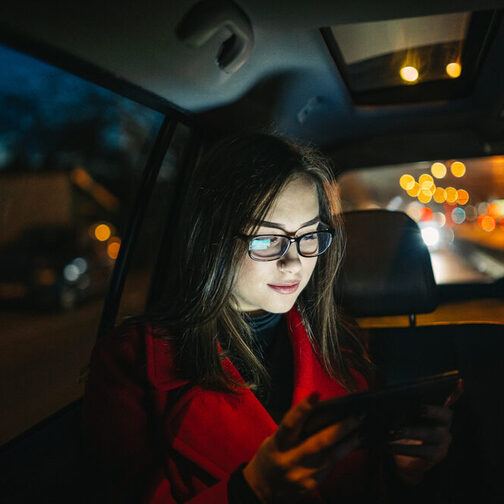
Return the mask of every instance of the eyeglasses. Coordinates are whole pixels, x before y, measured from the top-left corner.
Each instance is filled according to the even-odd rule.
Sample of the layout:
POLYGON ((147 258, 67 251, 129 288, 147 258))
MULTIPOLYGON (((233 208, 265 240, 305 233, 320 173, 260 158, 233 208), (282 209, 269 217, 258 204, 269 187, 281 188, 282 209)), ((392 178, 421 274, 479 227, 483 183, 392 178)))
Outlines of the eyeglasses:
POLYGON ((295 238, 285 235, 279 235, 275 234, 251 236, 244 235, 240 235, 241 238, 247 240, 249 245, 248 252, 250 258, 257 261, 270 261, 277 260, 284 256, 288 251, 292 243, 296 243, 298 254, 304 257, 314 257, 323 254, 329 247, 332 241, 334 234, 334 229, 325 229, 304 234, 295 238))

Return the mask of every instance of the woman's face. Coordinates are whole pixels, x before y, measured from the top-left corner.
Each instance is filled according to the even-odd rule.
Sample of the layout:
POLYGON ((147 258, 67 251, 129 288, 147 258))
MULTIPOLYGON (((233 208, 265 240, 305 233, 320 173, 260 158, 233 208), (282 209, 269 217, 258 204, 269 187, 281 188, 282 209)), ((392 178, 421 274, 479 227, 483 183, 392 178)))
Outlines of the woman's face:
MULTIPOLYGON (((303 257, 298 254, 296 244, 292 243, 288 251, 281 259, 265 262, 254 261, 247 255, 240 265, 233 291, 234 296, 237 300, 239 310, 248 312, 260 310, 276 313, 284 313, 291 309, 299 295, 308 283, 317 261, 317 257, 303 257)), ((265 234, 285 234, 294 237, 317 230, 319 222, 319 204, 315 184, 305 177, 298 177, 289 182, 279 194, 272 207, 254 235, 265 234)))

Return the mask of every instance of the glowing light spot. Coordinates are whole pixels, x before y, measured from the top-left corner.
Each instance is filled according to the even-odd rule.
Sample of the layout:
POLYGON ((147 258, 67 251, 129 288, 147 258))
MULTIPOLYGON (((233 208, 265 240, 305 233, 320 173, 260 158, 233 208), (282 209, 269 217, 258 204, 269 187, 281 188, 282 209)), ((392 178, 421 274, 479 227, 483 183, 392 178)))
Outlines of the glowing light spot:
POLYGON ((458 193, 456 189, 452 187, 447 187, 446 190, 446 202, 452 204, 456 202, 458 197, 458 193))
POLYGON ((437 203, 444 203, 446 200, 447 195, 445 190, 441 187, 437 187, 434 192, 433 197, 434 201, 437 203))
POLYGON ((468 203, 469 199, 469 195, 467 191, 463 189, 459 189, 457 192, 457 203, 460 205, 464 205, 468 203))
POLYGON ((444 178, 447 172, 447 168, 444 164, 440 162, 435 162, 431 167, 431 172, 434 177, 439 178, 444 178))
POLYGON ((419 76, 418 70, 415 67, 411 66, 405 66, 400 69, 400 75, 403 80, 407 82, 416 82, 419 76))
POLYGON ((414 201, 408 205, 406 212, 414 221, 418 222, 420 219, 420 212, 422 207, 418 202, 414 201))
POLYGON ((504 217, 501 217, 498 222, 499 227, 504 231, 504 217))
POLYGON ((448 76, 452 78, 458 78, 461 74, 461 67, 460 63, 456 62, 452 62, 448 64, 447 64, 445 69, 448 76))
POLYGON ((500 204, 496 202, 494 202, 489 205, 488 206, 487 210, 487 214, 495 219, 497 219, 502 215, 503 211, 500 204))
POLYGON ((424 222, 427 222, 432 220, 433 218, 433 211, 428 207, 423 207, 420 211, 420 220, 424 222))
POLYGON ((415 181, 414 177, 408 174, 405 174, 400 177, 400 184, 401 188, 407 191, 413 188, 415 183, 415 181))
POLYGON ((109 226, 105 224, 101 224, 97 226, 96 227, 94 231, 95 238, 100 241, 107 241, 111 235, 111 230, 109 226))
POLYGON ((487 213, 488 206, 489 206, 488 202, 480 202, 477 206, 477 211, 479 215, 482 215, 487 213))
POLYGON ((452 173, 455 177, 460 177, 464 176, 466 172, 466 168, 465 164, 459 161, 456 161, 451 164, 450 169, 452 173))
POLYGON ((419 177, 418 182, 421 185, 426 182, 429 182, 434 183, 433 177, 428 174, 423 174, 419 177))
POLYGON ((453 210, 451 215, 452 219, 455 224, 461 224, 465 221, 466 217, 466 213, 463 208, 458 207, 453 210))
POLYGON ((88 265, 87 261, 84 258, 80 257, 76 257, 72 262, 72 264, 76 266, 79 272, 79 274, 83 274, 87 271, 88 265))
POLYGON ((417 197, 420 192, 420 185, 416 182, 415 181, 413 187, 409 190, 407 192, 409 196, 413 197, 417 197))
POLYGON ((439 241, 439 232, 436 228, 432 227, 426 227, 421 230, 421 234, 423 239, 427 246, 432 246, 436 245, 439 241))
POLYGON ((63 275, 66 280, 70 282, 75 282, 78 278, 80 275, 79 271, 76 265, 72 264, 69 264, 65 266, 63 271, 63 275))
POLYGON ((441 212, 435 212, 433 216, 433 220, 441 229, 446 223, 446 219, 445 215, 441 212))
POLYGON ((432 198, 432 194, 430 191, 426 190, 421 190, 418 196, 418 199, 421 203, 426 204, 430 202, 432 198))
POLYGON ((465 208, 466 214, 466 220, 468 221, 472 221, 476 220, 478 215, 477 210, 473 205, 469 205, 465 208))
POLYGON ((119 250, 120 250, 121 240, 117 237, 112 237, 107 245, 107 253, 110 258, 115 260, 118 256, 119 250))
POLYGON ((494 230, 496 226, 496 222, 494 218, 488 215, 483 214, 478 217, 478 224, 484 231, 489 232, 493 231, 494 230))

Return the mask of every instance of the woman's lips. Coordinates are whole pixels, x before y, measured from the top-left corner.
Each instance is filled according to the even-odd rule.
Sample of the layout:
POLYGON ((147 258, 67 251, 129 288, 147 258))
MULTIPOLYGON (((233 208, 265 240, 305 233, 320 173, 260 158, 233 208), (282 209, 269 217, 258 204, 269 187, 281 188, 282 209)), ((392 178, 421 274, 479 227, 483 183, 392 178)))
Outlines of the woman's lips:
POLYGON ((298 288, 300 281, 295 281, 297 282, 288 282, 276 284, 267 284, 268 286, 277 292, 281 294, 291 294, 295 292, 298 288))

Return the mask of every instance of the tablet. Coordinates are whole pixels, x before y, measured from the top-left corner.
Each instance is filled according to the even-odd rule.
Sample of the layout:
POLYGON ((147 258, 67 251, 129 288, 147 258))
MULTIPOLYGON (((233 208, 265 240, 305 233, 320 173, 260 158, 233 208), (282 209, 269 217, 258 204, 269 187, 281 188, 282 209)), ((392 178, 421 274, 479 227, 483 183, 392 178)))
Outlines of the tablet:
POLYGON ((444 405, 447 399, 456 388, 461 377, 457 370, 421 378, 413 382, 404 383, 368 392, 353 394, 317 403, 304 424, 301 434, 301 439, 305 439, 326 427, 353 415, 366 414, 360 429, 363 437, 363 445, 367 446, 387 441, 389 429, 398 429, 405 426, 419 425, 426 422, 421 417, 421 406, 426 405, 444 405))

